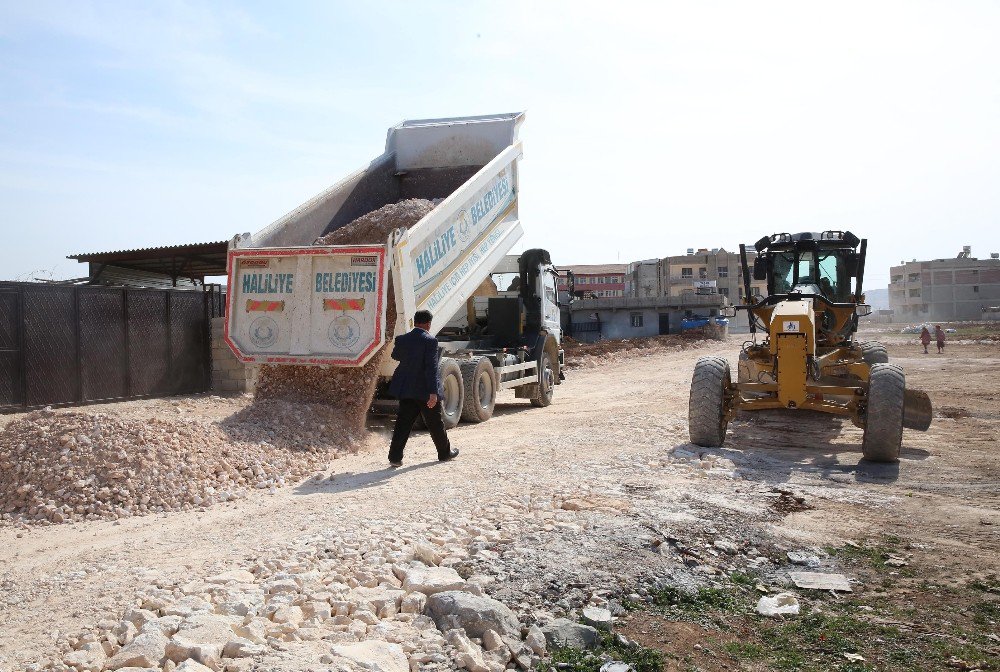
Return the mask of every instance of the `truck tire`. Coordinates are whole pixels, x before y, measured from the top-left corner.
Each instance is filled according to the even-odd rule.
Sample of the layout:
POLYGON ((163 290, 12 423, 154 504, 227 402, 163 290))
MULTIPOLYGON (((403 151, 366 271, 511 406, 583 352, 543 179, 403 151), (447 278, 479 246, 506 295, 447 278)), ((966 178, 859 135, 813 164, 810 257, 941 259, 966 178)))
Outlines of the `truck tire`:
POLYGON ((546 407, 551 404, 554 396, 555 376, 556 376, 551 354, 547 350, 543 350, 540 356, 538 366, 539 379, 536 388, 535 394, 531 397, 530 402, 532 406, 541 407, 546 407))
POLYGON ((463 405, 465 395, 461 369, 457 361, 451 358, 442 358, 439 365, 439 369, 442 386, 444 390, 444 397, 440 400, 442 407, 442 414, 445 428, 450 429, 456 426, 462 417, 463 405))
POLYGON ((689 401, 689 434, 691 443, 704 447, 719 447, 723 445, 728 424, 726 404, 726 397, 731 385, 731 377, 729 364, 724 358, 712 356, 701 358, 697 361, 692 378, 689 401))
POLYGON ((858 344, 862 351, 863 359, 870 366, 876 364, 885 364, 889 362, 886 346, 882 343, 877 341, 865 341, 858 344))
POLYGON ((877 362, 870 369, 865 425, 862 448, 864 458, 876 462, 895 462, 899 458, 903 428, 905 388, 905 377, 903 371, 899 366, 877 362))
POLYGON ((464 388, 464 397, 461 418, 467 421, 477 423, 487 421, 492 415, 495 407, 497 386, 495 370, 490 359, 486 357, 475 357, 460 364, 464 388))

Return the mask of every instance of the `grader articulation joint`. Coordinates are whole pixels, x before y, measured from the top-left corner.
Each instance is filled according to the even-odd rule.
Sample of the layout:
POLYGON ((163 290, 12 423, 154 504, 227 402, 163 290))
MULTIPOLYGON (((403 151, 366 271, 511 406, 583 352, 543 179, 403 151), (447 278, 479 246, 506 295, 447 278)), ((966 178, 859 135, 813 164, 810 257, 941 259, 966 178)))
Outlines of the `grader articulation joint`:
POLYGON ((929 427, 932 413, 927 393, 905 389, 905 375, 900 367, 889 363, 885 345, 874 341, 855 341, 859 317, 870 314, 871 308, 864 303, 863 282, 867 242, 848 231, 825 231, 821 233, 776 234, 762 238, 755 245, 757 255, 751 277, 767 282, 768 296, 755 301, 750 288, 751 274, 744 245, 740 245, 745 303, 730 310, 747 310, 752 336, 740 353, 736 383, 732 379, 728 361, 717 356, 698 359, 693 375, 689 406, 690 441, 702 447, 722 446, 728 424, 737 412, 776 409, 811 410, 848 417, 864 430, 863 453, 869 461, 897 461, 904 427, 924 431, 929 427))

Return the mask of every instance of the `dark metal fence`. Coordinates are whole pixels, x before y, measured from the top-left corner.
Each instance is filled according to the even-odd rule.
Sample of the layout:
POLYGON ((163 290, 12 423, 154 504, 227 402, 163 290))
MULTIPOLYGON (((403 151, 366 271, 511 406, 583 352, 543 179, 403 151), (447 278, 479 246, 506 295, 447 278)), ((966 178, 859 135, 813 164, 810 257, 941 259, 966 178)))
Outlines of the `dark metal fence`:
POLYGON ((600 332, 601 328, 601 323, 597 321, 589 321, 587 322, 574 322, 571 326, 572 333, 581 333, 600 332))
POLYGON ((50 285, 29 283, 0 283, 0 410, 7 411, 51 405, 63 405, 198 392, 211 389, 210 336, 209 325, 216 292, 50 285))

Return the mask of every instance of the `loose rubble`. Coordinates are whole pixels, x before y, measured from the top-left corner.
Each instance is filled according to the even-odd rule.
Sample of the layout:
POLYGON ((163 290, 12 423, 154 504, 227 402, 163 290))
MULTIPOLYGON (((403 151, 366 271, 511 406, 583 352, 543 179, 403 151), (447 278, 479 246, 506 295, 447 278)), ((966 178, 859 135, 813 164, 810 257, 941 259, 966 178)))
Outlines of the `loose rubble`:
POLYGON ((178 418, 134 420, 102 413, 37 411, 11 422, 0 433, 0 511, 4 519, 58 523, 193 509, 240 498, 249 490, 277 488, 304 478, 338 451, 351 447, 292 440, 263 426, 253 430, 240 418, 225 427, 241 440, 234 442, 216 423, 178 418))

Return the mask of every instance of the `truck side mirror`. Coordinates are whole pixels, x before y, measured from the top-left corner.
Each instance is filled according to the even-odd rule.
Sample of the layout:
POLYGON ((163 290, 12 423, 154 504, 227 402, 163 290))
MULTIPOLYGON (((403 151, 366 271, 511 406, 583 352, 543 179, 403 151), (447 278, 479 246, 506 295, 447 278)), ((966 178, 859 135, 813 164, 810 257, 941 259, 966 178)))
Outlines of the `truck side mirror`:
POLYGON ((737 310, 735 306, 729 305, 730 306, 725 306, 720 309, 720 315, 724 317, 731 318, 736 317, 737 310))
POLYGON ((764 256, 758 256, 753 265, 753 276, 754 280, 762 281, 767 279, 768 265, 768 258, 764 256))

